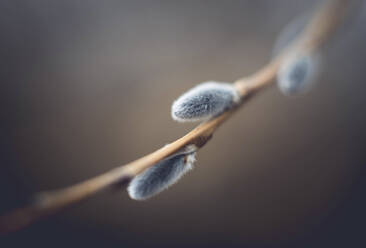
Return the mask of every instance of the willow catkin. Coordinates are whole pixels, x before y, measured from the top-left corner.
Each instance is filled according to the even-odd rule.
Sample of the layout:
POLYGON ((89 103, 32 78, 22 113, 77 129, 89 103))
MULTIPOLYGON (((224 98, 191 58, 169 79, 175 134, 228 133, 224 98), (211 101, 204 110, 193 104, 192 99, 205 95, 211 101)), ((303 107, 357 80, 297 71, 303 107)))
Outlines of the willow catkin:
MULTIPOLYGON (((277 73, 277 85, 282 93, 289 96, 293 96, 305 93, 311 89, 318 77, 320 64, 320 56, 319 51, 314 50, 300 53, 294 53, 286 58, 281 65, 277 73)), ((290 23, 286 25, 277 37, 272 53, 272 56, 276 56, 291 44, 303 31, 311 17, 310 13, 306 13, 291 21, 290 23)))
POLYGON ((195 161, 195 156, 197 148, 193 144, 181 151, 161 161, 154 165, 135 177, 130 183, 127 190, 131 198, 137 200, 144 200, 149 198, 161 192, 169 187, 175 183, 185 174, 189 171, 193 169, 193 164, 195 161))
POLYGON ((277 84, 280 91, 286 95, 294 95, 303 94, 310 90, 314 83, 318 75, 319 65, 319 57, 315 54, 306 53, 304 54, 294 54, 285 60, 281 65, 278 71, 277 76, 277 84))
POLYGON ((178 98, 173 104, 171 110, 171 114, 173 119, 180 122, 185 122, 202 121, 214 117, 228 109, 231 108, 240 101, 240 96, 238 92, 232 84, 216 82, 211 81, 202 83, 189 90, 178 98))

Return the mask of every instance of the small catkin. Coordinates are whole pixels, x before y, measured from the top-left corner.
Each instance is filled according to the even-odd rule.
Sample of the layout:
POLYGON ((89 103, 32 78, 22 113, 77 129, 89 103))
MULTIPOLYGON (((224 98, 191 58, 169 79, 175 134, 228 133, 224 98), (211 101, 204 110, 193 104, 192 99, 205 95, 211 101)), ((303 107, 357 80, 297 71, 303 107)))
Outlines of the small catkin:
POLYGON ((185 174, 193 168, 193 164, 195 161, 195 156, 197 148, 192 145, 182 151, 175 154, 159 162, 153 166, 147 169, 143 172, 135 177, 130 183, 127 190, 131 198, 137 200, 144 200, 149 198, 161 192, 169 187, 175 183, 185 174))
POLYGON ((233 85, 228 83, 223 83, 210 81, 202 83, 191 89, 179 97, 173 104, 171 110, 171 114, 173 119, 180 122, 184 122, 203 121, 218 115, 226 110, 231 108, 240 101, 240 95, 233 85))
POLYGON ((281 92, 287 95, 294 95, 306 93, 310 89, 314 82, 317 76, 318 72, 319 60, 315 54, 294 54, 284 61, 280 67, 277 76, 277 84, 281 92))

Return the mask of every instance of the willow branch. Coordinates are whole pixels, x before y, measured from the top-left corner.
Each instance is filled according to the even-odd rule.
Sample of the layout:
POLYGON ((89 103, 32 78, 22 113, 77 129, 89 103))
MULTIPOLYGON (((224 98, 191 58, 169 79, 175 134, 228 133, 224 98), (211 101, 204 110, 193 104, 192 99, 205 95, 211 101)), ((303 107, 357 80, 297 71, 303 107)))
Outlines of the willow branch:
POLYGON ((106 189, 115 187, 125 186, 133 177, 167 157, 175 153, 187 145, 194 144, 200 148, 204 146, 221 124, 225 121, 252 96, 273 83, 280 65, 282 61, 294 52, 300 52, 318 49, 330 36, 330 35, 344 15, 349 1, 345 0, 335 0, 327 2, 316 11, 308 25, 295 41, 287 47, 284 51, 256 73, 251 76, 240 79, 233 83, 240 93, 241 97, 241 103, 233 109, 229 110, 210 120, 201 124, 182 137, 158 150, 134 161, 111 170, 103 174, 66 188, 58 190, 44 192, 38 194, 35 201, 26 207, 16 209, 9 213, 0 217, 0 233, 5 233, 18 230, 42 218, 55 213, 82 200, 86 199, 99 192, 106 189))

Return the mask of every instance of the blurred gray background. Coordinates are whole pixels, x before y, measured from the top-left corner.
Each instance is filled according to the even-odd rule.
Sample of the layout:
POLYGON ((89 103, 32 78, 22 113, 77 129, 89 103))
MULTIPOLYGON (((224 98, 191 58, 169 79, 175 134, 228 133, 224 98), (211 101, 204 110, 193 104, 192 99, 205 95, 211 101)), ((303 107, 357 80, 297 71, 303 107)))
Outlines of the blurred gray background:
MULTIPOLYGON (((170 105, 176 97, 199 82, 213 80, 229 82, 255 72, 271 58, 272 48, 278 34, 287 23, 317 5, 320 1, 267 0, 253 1, 146 1, 61 1, 13 0, 0 2, 1 115, 1 214, 28 201, 33 193, 44 190, 59 188, 87 179, 153 151, 183 135, 196 125, 175 123, 170 117, 170 105)), ((215 133, 214 138, 199 152, 195 170, 169 190, 148 201, 140 202, 131 200, 125 191, 104 193, 22 231, 0 238, 7 244, 2 247, 20 247, 36 245, 40 247, 317 247, 361 247, 365 245, 364 224, 366 220, 364 195, 366 191, 365 175, 366 101, 365 95, 366 31, 366 10, 363 2, 323 52, 323 72, 316 87, 304 97, 286 98, 273 86, 251 101, 215 133)))

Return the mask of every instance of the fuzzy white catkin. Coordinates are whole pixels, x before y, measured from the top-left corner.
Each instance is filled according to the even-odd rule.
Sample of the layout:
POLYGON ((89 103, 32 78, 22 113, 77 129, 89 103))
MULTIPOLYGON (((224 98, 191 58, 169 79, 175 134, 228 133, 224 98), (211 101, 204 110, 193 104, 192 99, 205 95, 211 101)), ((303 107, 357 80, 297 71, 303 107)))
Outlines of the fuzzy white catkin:
POLYGON ((195 161, 196 148, 192 149, 189 148, 182 152, 178 152, 178 153, 163 160, 154 165, 135 177, 130 183, 127 189, 130 197, 136 200, 144 200, 149 198, 161 192, 169 187, 175 183, 185 174, 193 168, 193 164, 195 161))
POLYGON ((172 104, 171 113, 173 119, 180 122, 184 122, 203 121, 218 115, 226 110, 231 108, 240 101, 240 95, 232 84, 211 81, 199 84, 182 95, 172 104))
POLYGON ((319 57, 315 54, 294 54, 285 60, 281 65, 277 74, 277 84, 281 92, 287 95, 294 95, 303 94, 310 90, 314 83, 318 75, 319 68, 319 57))

